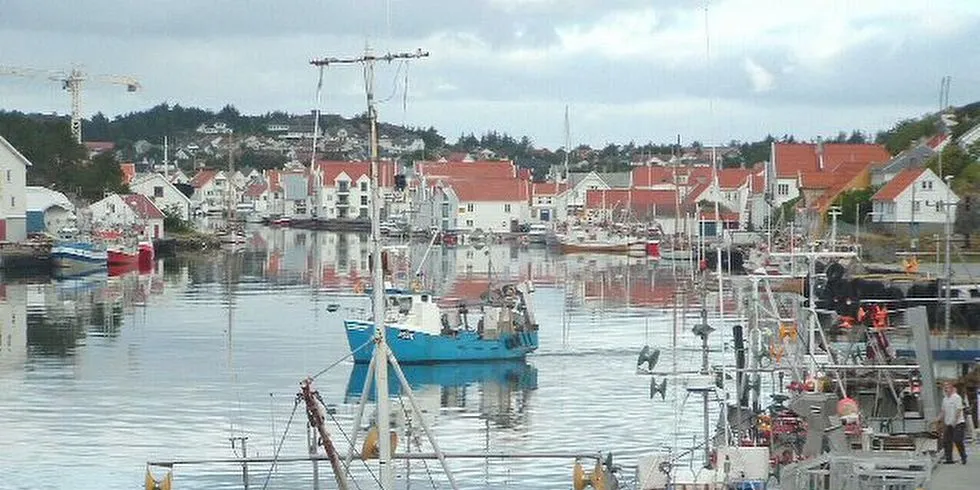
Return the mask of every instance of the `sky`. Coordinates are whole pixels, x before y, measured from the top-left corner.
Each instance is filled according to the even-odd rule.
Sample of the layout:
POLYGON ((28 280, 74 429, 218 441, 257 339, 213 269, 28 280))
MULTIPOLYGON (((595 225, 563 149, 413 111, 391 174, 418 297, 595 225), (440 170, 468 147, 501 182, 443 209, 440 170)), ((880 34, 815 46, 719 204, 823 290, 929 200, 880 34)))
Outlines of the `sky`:
MULTIPOLYGON (((609 143, 695 141, 711 144, 789 134, 805 139, 858 129, 869 133, 938 109, 940 79, 951 75, 950 103, 955 106, 980 99, 980 0, 289 0, 267 1, 217 0, 0 0, 0 65, 58 71, 80 66, 89 75, 123 75, 137 77, 143 89, 129 94, 122 86, 92 81, 83 90, 82 111, 87 116, 100 111, 110 116, 141 110, 163 102, 215 109, 230 103, 249 115, 279 110, 307 114, 316 104, 317 69, 309 65, 311 58, 360 56, 368 45, 376 53, 426 50, 431 56, 416 61, 378 65, 375 80, 381 120, 393 123, 435 127, 452 141, 462 134, 496 130, 530 137, 539 146, 554 148, 565 144, 564 109, 569 108, 569 142, 599 146, 609 143)), ((69 98, 58 83, 43 78, 0 76, 0 110, 69 113, 69 98)), ((326 67, 320 110, 349 116, 365 110, 363 71, 357 66, 326 67)))

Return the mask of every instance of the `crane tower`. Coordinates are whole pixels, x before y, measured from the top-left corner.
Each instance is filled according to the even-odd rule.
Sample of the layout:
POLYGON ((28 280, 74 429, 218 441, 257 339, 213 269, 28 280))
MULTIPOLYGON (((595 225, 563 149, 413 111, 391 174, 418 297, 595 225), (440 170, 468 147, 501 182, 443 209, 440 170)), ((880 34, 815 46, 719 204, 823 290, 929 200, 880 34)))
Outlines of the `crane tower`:
POLYGON ((83 82, 94 82, 121 85, 126 87, 127 92, 134 92, 141 88, 140 84, 134 77, 113 75, 90 75, 75 67, 68 71, 54 71, 6 66, 0 66, 0 75, 28 77, 33 78, 43 78, 61 83, 64 90, 68 91, 71 98, 71 131, 77 142, 81 143, 82 139, 81 128, 81 94, 83 82))

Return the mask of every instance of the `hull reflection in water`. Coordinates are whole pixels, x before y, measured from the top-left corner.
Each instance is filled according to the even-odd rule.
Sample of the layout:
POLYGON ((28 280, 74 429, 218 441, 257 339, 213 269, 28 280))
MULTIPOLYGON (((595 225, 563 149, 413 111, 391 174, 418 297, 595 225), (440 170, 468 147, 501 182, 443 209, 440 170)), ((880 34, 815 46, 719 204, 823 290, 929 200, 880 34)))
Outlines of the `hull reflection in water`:
MULTIPOLYGON (((513 391, 532 391, 537 389, 537 369, 523 360, 511 361, 469 362, 446 363, 423 365, 402 365, 402 370, 413 391, 420 391, 427 386, 437 386, 445 388, 460 388, 475 384, 505 387, 513 391)), ((355 364, 352 369, 346 391, 347 402, 356 402, 361 395, 368 373, 368 364, 355 364)), ((401 394, 402 390, 393 369, 389 368, 389 392, 392 396, 401 394)), ((372 402, 375 398, 374 389, 367 396, 372 402)))

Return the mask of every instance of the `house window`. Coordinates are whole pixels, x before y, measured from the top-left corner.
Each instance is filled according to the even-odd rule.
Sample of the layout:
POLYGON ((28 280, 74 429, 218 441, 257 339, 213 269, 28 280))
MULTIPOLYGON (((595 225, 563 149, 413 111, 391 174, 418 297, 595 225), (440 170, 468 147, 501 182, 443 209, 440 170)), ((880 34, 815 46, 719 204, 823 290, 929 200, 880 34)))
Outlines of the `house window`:
POLYGON ((359 213, 359 218, 363 219, 367 219, 368 217, 368 208, 360 208, 359 213))
POLYGON ((11 196, 10 201, 10 205, 11 207, 15 207, 16 205, 15 197, 13 196, 11 196))
POLYGON ((466 225, 468 228, 472 228, 473 226, 473 220, 469 219, 467 220, 466 221, 466 225))
POLYGON ((933 182, 931 181, 923 181, 921 184, 921 188, 925 190, 932 190, 933 188, 933 182))
POLYGON ((943 208, 943 202, 941 201, 937 201, 935 206, 936 212, 942 212, 943 208))
POLYGON ((8 183, 12 182, 12 171, 8 169, 7 171, 6 169, 6 180, 8 183))
POLYGON ((778 186, 777 191, 778 195, 785 196, 789 195, 789 184, 778 184, 778 186))
POLYGON ((362 192, 366 192, 368 189, 368 183, 366 182, 361 182, 360 185, 360 191, 362 192))
POLYGON ((344 193, 349 192, 349 182, 347 181, 339 181, 337 182, 338 192, 344 193))
POLYGON ((362 206, 367 206, 368 204, 368 196, 364 195, 360 196, 360 201, 362 206))
POLYGON ((917 211, 916 212, 920 211, 921 205, 921 201, 914 201, 913 204, 913 211, 917 211))
POLYGON ((164 195, 164 191, 162 186, 154 186, 153 193, 155 198, 162 198, 164 195))
POLYGON ((511 211, 511 205, 509 204, 504 204, 504 212, 506 213, 510 213, 511 211))
POLYGON ((474 212, 474 204, 472 203, 468 203, 466 207, 466 211, 470 213, 474 212))
POLYGON ((108 204, 108 209, 110 213, 115 213, 116 211, 115 205, 111 203, 108 204))

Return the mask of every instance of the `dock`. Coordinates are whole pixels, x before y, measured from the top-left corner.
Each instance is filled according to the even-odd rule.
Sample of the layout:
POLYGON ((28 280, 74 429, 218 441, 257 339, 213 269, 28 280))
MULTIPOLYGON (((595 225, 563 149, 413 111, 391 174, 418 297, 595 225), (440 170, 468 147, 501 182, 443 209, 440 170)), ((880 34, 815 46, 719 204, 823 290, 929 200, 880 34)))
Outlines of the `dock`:
POLYGON ((966 465, 958 464, 941 464, 937 465, 934 471, 928 488, 932 490, 976 490, 980 481, 980 445, 975 444, 967 444, 968 461, 966 465))

